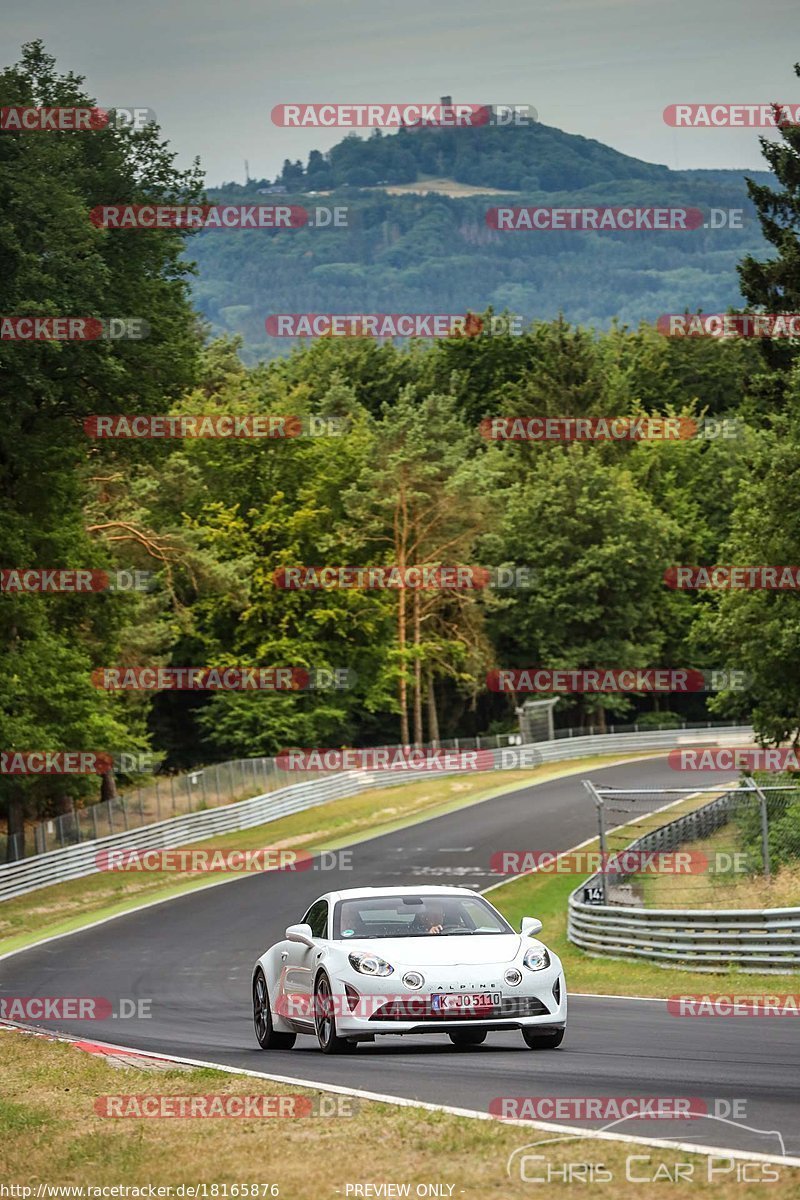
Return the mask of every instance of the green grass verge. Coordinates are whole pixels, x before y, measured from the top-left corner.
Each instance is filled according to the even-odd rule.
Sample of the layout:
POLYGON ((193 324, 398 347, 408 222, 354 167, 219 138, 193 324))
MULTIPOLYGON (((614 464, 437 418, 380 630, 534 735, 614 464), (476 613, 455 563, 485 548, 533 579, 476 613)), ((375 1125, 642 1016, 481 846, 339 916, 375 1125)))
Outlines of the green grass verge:
MULTIPOLYGON (((541 936, 564 961, 569 991, 617 995, 660 997, 681 993, 768 993, 800 991, 800 972, 789 972, 778 974, 752 974, 734 970, 710 973, 663 967, 645 961, 615 959, 587 954, 567 940, 567 908, 569 894, 581 883, 582 875, 537 872, 510 880, 490 890, 489 899, 517 929, 522 916, 535 916, 542 920, 544 927, 541 936)), ((641 833, 641 826, 637 824, 636 834, 627 836, 616 830, 609 849, 619 849, 641 833)), ((671 809, 669 816, 673 817, 693 806, 706 802, 707 798, 687 798, 671 809)), ((586 852, 598 851, 599 845, 596 839, 585 847, 586 852)), ((667 817, 653 817, 653 825, 664 823, 667 817)), ((670 881, 681 877, 671 876, 670 881)))
MULTIPOLYGON (((537 1168, 553 1170, 557 1194, 565 1194, 564 1163, 602 1165, 610 1182, 583 1190, 610 1200, 632 1200, 663 1194, 664 1185, 647 1189, 626 1179, 626 1159, 636 1155, 634 1178, 669 1167, 670 1177, 677 1177, 676 1164, 692 1164, 691 1195, 729 1200, 755 1200, 763 1195, 763 1183, 736 1183, 735 1171, 721 1172, 709 1183, 710 1159, 683 1151, 577 1137, 562 1139, 546 1130, 368 1101, 211 1069, 147 1071, 134 1067, 122 1070, 65 1044, 0 1030, 0 1051, 3 1057, 3 1095, 0 1099, 0 1178, 5 1186, 29 1187, 35 1199, 39 1182, 56 1187, 197 1187, 227 1184, 229 1195, 270 1197, 270 1184, 282 1200, 345 1200, 347 1183, 362 1185, 361 1195, 417 1195, 417 1185, 440 1185, 439 1195, 459 1200, 517 1200, 537 1193, 516 1171, 507 1173, 508 1156, 535 1141, 558 1139, 532 1151, 543 1156, 537 1168), (297 1096, 339 1106, 339 1115, 272 1119, 110 1118, 100 1115, 95 1103, 106 1096, 224 1097, 297 1096), (408 1193, 375 1189, 388 1183, 408 1188, 408 1193)), ((769 1200, 793 1200, 800 1187, 800 1168, 777 1166, 769 1200)), ((675 1121, 650 1121, 650 1137, 673 1137, 675 1121)), ((268 1055, 261 1055, 258 1068, 268 1070, 268 1055)), ((460 1052, 443 1047, 442 1060, 460 1052)), ((520 1041, 520 1054, 535 1057, 520 1041)), ((666 1195, 677 1194, 667 1181, 666 1195)))
POLYGON ((760 858, 753 873, 736 869, 736 855, 741 853, 743 864, 747 864, 739 826, 733 820, 708 837, 691 843, 691 851, 707 855, 711 869, 707 872, 675 877, 654 874, 637 876, 635 881, 647 908, 681 907, 699 909, 754 909, 792 907, 800 906, 800 863, 786 864, 773 873, 768 880, 760 871, 760 858))

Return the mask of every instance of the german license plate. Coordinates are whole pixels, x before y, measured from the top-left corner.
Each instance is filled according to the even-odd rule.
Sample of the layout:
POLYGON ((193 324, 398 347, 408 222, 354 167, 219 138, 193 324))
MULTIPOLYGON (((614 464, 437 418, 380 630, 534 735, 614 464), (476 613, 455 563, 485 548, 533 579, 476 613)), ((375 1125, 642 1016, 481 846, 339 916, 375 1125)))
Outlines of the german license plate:
POLYGON ((502 997, 500 992, 484 992, 482 993, 434 993, 431 998, 431 1009, 434 1016, 443 1014, 464 1016, 477 1015, 484 1015, 501 1006, 502 997))

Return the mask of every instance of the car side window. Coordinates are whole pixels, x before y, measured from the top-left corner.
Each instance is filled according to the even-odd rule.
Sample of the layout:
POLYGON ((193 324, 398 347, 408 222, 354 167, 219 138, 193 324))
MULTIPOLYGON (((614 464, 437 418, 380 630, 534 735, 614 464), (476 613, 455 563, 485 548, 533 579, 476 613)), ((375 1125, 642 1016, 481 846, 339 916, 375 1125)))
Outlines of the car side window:
POLYGON ((328 908, 328 904, 326 900, 319 900, 313 904, 304 917, 302 921, 310 926, 314 937, 323 938, 327 938, 328 908))

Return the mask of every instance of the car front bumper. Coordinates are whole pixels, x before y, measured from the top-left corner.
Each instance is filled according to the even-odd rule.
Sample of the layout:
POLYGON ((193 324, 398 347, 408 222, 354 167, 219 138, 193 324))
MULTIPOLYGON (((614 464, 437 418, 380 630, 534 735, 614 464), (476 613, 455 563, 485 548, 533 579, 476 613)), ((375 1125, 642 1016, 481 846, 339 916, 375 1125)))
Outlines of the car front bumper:
POLYGON ((351 1037, 360 1035, 451 1032, 468 1029, 485 1031, 534 1027, 545 1029, 564 1029, 567 1019, 567 996, 563 972, 560 965, 524 978, 522 984, 514 986, 503 983, 486 987, 436 979, 420 989, 395 988, 390 996, 379 988, 382 980, 339 981, 335 989, 339 994, 336 1009, 336 1023, 339 1036, 351 1037), (438 1013, 433 1011, 431 1001, 433 994, 479 993, 485 991, 500 993, 501 1005, 461 1016, 451 1009, 438 1013))

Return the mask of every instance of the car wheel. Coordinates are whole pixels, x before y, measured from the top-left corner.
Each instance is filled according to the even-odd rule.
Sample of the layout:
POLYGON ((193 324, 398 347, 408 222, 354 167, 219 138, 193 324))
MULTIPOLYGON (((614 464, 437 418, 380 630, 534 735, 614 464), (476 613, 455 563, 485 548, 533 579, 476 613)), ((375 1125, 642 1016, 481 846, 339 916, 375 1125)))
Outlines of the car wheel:
POLYGON ((487 1035, 486 1031, 474 1030, 460 1030, 451 1032, 447 1035, 456 1047, 463 1048, 475 1046, 482 1044, 485 1040, 487 1035))
POLYGON ((536 1027, 529 1027, 522 1030, 523 1038, 527 1046, 531 1049, 545 1050, 557 1048, 563 1040, 565 1032, 564 1028, 553 1031, 543 1032, 538 1031, 536 1027))
POLYGON ((260 967, 253 978, 253 1004, 254 1024, 256 1037, 262 1049, 291 1049, 296 1041, 296 1034, 292 1033, 278 1032, 274 1030, 265 976, 260 967))
POLYGON ((314 1005, 315 1024, 319 1045, 323 1053, 330 1054, 350 1053, 356 1050, 357 1043, 337 1035, 332 991, 328 976, 321 972, 315 984, 314 1005))

